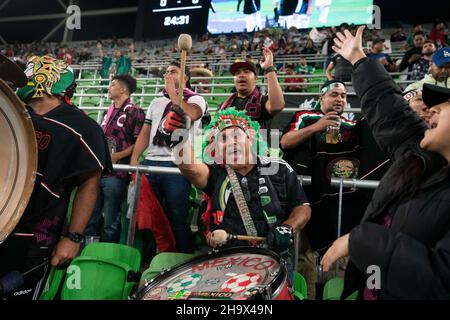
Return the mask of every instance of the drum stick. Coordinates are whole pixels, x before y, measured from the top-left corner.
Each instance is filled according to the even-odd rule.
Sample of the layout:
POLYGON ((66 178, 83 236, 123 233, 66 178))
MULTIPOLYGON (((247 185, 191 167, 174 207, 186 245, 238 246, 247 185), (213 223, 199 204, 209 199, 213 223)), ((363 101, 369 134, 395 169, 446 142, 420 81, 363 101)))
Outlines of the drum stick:
POLYGON ((214 231, 211 234, 211 238, 218 242, 222 244, 226 243, 229 240, 234 239, 244 241, 264 241, 267 239, 264 237, 253 236, 241 235, 234 235, 228 233, 224 230, 219 229, 214 231))
POLYGON ((187 55, 187 51, 191 50, 192 44, 192 39, 190 35, 184 33, 179 36, 178 41, 178 47, 181 51, 181 55, 180 68, 181 69, 179 81, 178 104, 181 108, 181 106, 183 99, 183 94, 185 82, 185 74, 187 55))
POLYGON ((253 236, 239 235, 231 235, 230 233, 229 237, 230 236, 237 239, 237 240, 246 241, 264 241, 267 239, 264 237, 253 236))

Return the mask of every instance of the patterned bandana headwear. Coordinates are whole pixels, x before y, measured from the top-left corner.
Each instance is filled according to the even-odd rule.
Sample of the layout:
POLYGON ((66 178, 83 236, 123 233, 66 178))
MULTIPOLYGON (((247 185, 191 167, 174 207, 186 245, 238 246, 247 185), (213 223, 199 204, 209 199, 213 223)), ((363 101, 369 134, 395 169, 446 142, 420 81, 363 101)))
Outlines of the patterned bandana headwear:
POLYGON ((320 91, 320 96, 322 96, 324 95, 332 89, 335 88, 341 88, 345 90, 346 90, 345 84, 344 83, 340 81, 333 80, 331 81, 327 81, 323 86, 320 91))
POLYGON ((34 56, 29 59, 25 73, 28 77, 28 81, 27 85, 17 90, 17 94, 22 101, 26 102, 32 98, 39 98, 44 97, 45 94, 51 95, 64 94, 66 89, 74 82, 74 75, 72 70, 65 61, 56 59, 49 56, 34 56))
POLYGON ((245 111, 238 111, 234 107, 216 112, 213 118, 208 126, 205 130, 205 137, 203 143, 203 161, 206 163, 213 163, 215 154, 215 140, 219 132, 231 127, 237 127, 243 130, 250 139, 251 147, 252 151, 256 154, 266 154, 267 150, 267 144, 262 138, 260 132, 260 127, 258 122, 252 120, 246 115, 245 111))

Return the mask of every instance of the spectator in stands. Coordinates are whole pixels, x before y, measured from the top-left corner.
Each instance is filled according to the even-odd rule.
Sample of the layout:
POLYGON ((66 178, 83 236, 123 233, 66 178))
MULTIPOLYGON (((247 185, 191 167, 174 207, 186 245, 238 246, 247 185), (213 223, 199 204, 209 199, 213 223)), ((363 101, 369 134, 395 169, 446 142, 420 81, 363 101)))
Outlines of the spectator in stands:
MULTIPOLYGON (((306 82, 305 78, 299 77, 286 77, 284 80, 285 84, 290 84, 291 85, 286 85, 284 91, 287 92, 300 92, 305 90, 307 85, 302 83, 306 83, 306 82), (297 83, 295 84, 291 84, 289 83, 297 83)), ((285 68, 285 72, 287 76, 293 76, 298 74, 294 71, 294 66, 292 65, 286 65, 285 68)))
POLYGON ((356 91, 361 100, 362 110, 367 118, 378 144, 394 161, 390 169, 382 179, 360 224, 345 235, 335 241, 322 260, 323 269, 327 271, 331 269, 335 261, 343 257, 349 257, 350 262, 346 272, 343 299, 358 289, 361 299, 406 299, 410 300, 433 299, 450 300, 450 256, 449 252, 450 240, 449 216, 450 208, 449 196, 450 192, 449 168, 450 158, 449 120, 450 104, 450 90, 428 84, 424 85, 423 96, 432 113, 431 128, 427 127, 410 109, 407 103, 402 97, 397 85, 380 65, 366 58, 362 50, 361 35, 363 27, 360 28, 355 38, 347 33, 338 35, 340 40, 335 43, 334 49, 354 65, 353 83, 356 91), (377 266, 378 277, 374 288, 368 288, 368 284, 374 284, 369 267, 377 266))
POLYGON ((265 48, 260 62, 260 66, 263 70, 267 81, 268 95, 263 95, 256 85, 257 75, 256 65, 248 62, 235 62, 230 67, 230 71, 234 77, 234 83, 236 90, 220 107, 221 111, 230 107, 234 107, 238 110, 246 110, 246 113, 254 120, 258 121, 262 129, 270 129, 269 120, 276 114, 282 111, 285 106, 285 103, 281 88, 276 75, 276 70, 273 64, 273 54, 269 49, 265 48))
POLYGON ((115 76, 117 74, 127 74, 131 73, 131 63, 134 58, 134 45, 132 42, 129 47, 130 52, 129 56, 125 56, 121 50, 116 48, 112 57, 110 56, 105 56, 102 43, 97 41, 97 47, 99 51, 99 55, 102 60, 102 65, 100 71, 100 76, 105 79, 115 76))
POLYGON ((403 94, 403 98, 407 101, 408 101, 409 105, 413 111, 415 111, 424 122, 429 126, 432 115, 428 108, 423 101, 422 92, 421 90, 412 90, 403 94))
MULTIPOLYGON (((305 188, 312 210, 311 219, 306 228, 307 237, 303 234, 301 251, 303 264, 301 272, 306 276, 310 295, 314 294, 315 275, 311 249, 323 255, 323 249, 333 242, 338 232, 338 212, 339 195, 334 187, 330 187, 330 178, 335 177, 354 179, 377 179, 382 175, 387 165, 386 158, 377 148, 364 121, 350 121, 342 115, 347 104, 347 89, 344 83, 338 80, 328 80, 322 86, 320 96, 320 110, 303 110, 296 113, 283 131, 280 146, 284 153, 284 158, 299 175, 312 175, 312 185, 305 188)), ((341 227, 341 232, 345 233, 358 224, 365 208, 369 202, 372 194, 370 190, 344 188, 341 227)))
POLYGON ((403 71, 404 69, 408 68, 408 72, 410 72, 413 64, 418 61, 420 60, 422 53, 422 49, 424 44, 425 38, 423 33, 422 33, 417 32, 414 36, 414 47, 406 52, 399 66, 399 71, 403 71))
POLYGON ((299 61, 299 65, 297 66, 295 71, 299 73, 300 74, 313 74, 315 70, 315 68, 308 64, 306 58, 300 58, 299 61))
POLYGON ((384 53, 383 52, 385 48, 384 44, 385 40, 381 38, 376 38, 372 40, 372 44, 371 53, 367 54, 368 58, 375 59, 379 61, 385 68, 386 70, 390 72, 394 72, 398 70, 397 66, 392 60, 388 54, 384 53))
POLYGON ((450 75, 450 47, 438 49, 433 55, 430 65, 429 73, 421 80, 411 84, 405 89, 405 92, 415 89, 422 90, 423 84, 427 83, 443 87, 449 87, 448 79, 450 75))
MULTIPOLYGON (((27 205, 21 219, 12 233, 0 246, 0 279, 11 287, 9 293, 0 292, 0 301, 13 299, 30 300, 39 298, 49 267, 34 268, 49 260, 52 266, 65 265, 78 255, 83 238, 82 234, 89 219, 95 204, 99 182, 102 170, 112 168, 104 137, 98 124, 77 109, 67 105, 64 101, 65 91, 74 81, 73 73, 65 62, 48 56, 36 57, 31 58, 27 67, 28 83, 17 90, 17 95, 27 106, 28 111, 27 115, 32 120, 37 141, 38 163, 34 178, 34 188, 29 201, 20 205, 27 205), (77 187, 67 228, 63 229, 72 191, 77 187), (23 273, 22 283, 3 276, 13 271, 23 273)), ((2 63, 2 68, 8 64, 2 63)), ((6 67, 2 72, 8 72, 6 67)), ((2 213, 2 225, 4 221, 2 213)))
POLYGON ((436 43, 438 47, 446 47, 448 44, 448 34, 449 36, 448 30, 443 22, 439 22, 434 25, 434 26, 432 30, 429 35, 429 39, 435 42, 436 43))
POLYGON ((351 80, 351 75, 353 71, 352 65, 340 55, 337 54, 333 56, 333 57, 325 72, 326 75, 329 81, 334 79, 339 80, 345 82, 350 82, 351 80), (332 70, 335 70, 333 75, 332 73, 331 75, 332 70))
POLYGON ((392 41, 390 42, 402 42, 406 40, 406 35, 403 31, 401 25, 397 26, 394 32, 391 36, 390 40, 392 41))
MULTIPOLYGON (((310 217, 310 211, 309 204, 295 173, 287 163, 279 159, 271 159, 263 156, 267 148, 260 134, 258 123, 250 119, 244 112, 232 108, 217 112, 206 133, 207 139, 204 143, 205 150, 204 161, 200 163, 194 159, 194 155, 191 147, 183 148, 182 157, 178 162, 178 166, 183 175, 189 179, 193 185, 202 190, 211 198, 209 210, 204 217, 207 227, 207 244, 213 247, 221 246, 211 236, 211 232, 220 229, 225 230, 229 234, 267 237, 267 242, 270 248, 280 254, 288 263, 288 271, 291 279, 293 269, 291 244, 294 232, 302 230, 310 217), (270 170, 275 163, 277 170, 270 170), (235 201, 240 198, 244 201, 235 201)), ((226 243, 226 247, 249 245, 248 241, 231 240, 226 243)))
MULTIPOLYGON (((105 113, 101 125, 101 127, 106 137, 113 164, 129 164, 134 144, 138 136, 143 125, 145 116, 143 111, 139 106, 132 104, 130 96, 136 89, 136 79, 129 75, 114 75, 108 90, 108 94, 113 103, 105 113)), ((123 203, 126 198, 129 182, 129 174, 126 172, 119 171, 117 172, 108 172, 103 174, 100 183, 100 187, 96 205, 88 225, 85 231, 85 235, 99 237, 100 241, 117 243, 120 241, 121 229, 121 208, 123 203)))
POLYGON ((422 24, 414 24, 412 33, 408 36, 407 43, 410 47, 414 47, 414 35, 417 33, 423 33, 424 37, 427 37, 426 33, 424 32, 422 28, 422 24))
MULTIPOLYGON (((147 154, 142 164, 147 166, 168 167, 176 167, 172 150, 166 146, 161 146, 157 139, 160 131, 169 132, 174 132, 175 115, 171 108, 178 103, 179 78, 181 70, 178 61, 173 61, 167 68, 164 76, 165 84, 162 97, 155 98, 151 103, 147 112, 144 125, 136 141, 131 158, 131 165, 137 165, 141 154, 147 149, 147 154)), ((189 206, 188 198, 191 186, 188 180, 182 176, 176 175, 154 174, 147 174, 146 176, 151 185, 154 192, 161 204, 165 201, 165 210, 171 225, 176 241, 177 251, 188 253, 193 251, 192 235, 187 223, 187 217, 189 206)), ((203 97, 190 90, 189 77, 189 69, 186 69, 186 88, 183 92, 183 100, 181 108, 190 120, 191 124, 189 130, 191 136, 198 130, 206 108, 206 103, 203 97)))
POLYGON ((408 77, 408 80, 417 80, 415 81, 421 80, 428 74, 430 65, 432 61, 432 57, 436 50, 436 47, 433 41, 429 40, 426 40, 422 48, 422 55, 421 59, 414 63, 411 68, 411 73, 408 77))
POLYGON ((307 54, 311 55, 313 54, 317 54, 317 51, 312 40, 313 39, 308 39, 306 43, 305 48, 304 47, 301 51, 301 54, 307 54))

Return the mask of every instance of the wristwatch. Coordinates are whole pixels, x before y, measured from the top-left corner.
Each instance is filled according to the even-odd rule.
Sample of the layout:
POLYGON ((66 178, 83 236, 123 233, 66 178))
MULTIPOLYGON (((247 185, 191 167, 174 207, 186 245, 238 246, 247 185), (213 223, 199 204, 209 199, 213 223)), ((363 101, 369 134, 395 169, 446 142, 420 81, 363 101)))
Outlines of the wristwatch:
POLYGON ((265 75, 271 72, 275 72, 277 71, 275 67, 273 66, 271 66, 269 67, 265 69, 264 68, 264 73, 265 75))
POLYGON ((76 243, 81 243, 84 237, 82 234, 74 232, 68 232, 64 235, 72 241, 76 243))

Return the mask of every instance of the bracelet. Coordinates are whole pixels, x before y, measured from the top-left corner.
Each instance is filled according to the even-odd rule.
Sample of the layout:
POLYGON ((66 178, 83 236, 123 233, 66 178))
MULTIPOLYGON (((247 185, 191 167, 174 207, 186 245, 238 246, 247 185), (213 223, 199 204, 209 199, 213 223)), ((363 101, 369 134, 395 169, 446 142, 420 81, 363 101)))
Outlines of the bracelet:
POLYGON ((271 66, 267 68, 264 70, 264 75, 265 75, 271 72, 275 72, 277 71, 275 67, 273 66, 271 66))

